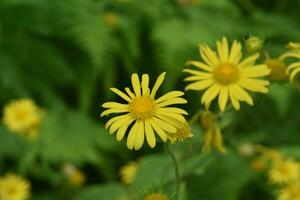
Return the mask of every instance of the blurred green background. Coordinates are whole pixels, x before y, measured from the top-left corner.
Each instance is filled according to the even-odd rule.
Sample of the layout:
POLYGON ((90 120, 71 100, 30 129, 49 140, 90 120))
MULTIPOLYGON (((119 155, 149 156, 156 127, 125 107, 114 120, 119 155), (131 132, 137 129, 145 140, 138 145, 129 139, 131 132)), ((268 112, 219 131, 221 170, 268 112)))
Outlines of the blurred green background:
MULTIPOLYGON (((114 135, 110 136, 104 129, 105 119, 100 119, 101 103, 117 99, 108 88, 115 87, 122 89, 130 85, 130 75, 134 72, 149 73, 152 83, 161 72, 167 71, 167 78, 160 92, 184 88, 182 68, 189 59, 199 60, 198 44, 204 42, 212 45, 225 34, 230 40, 237 39, 242 41, 252 34, 265 39, 264 51, 268 52, 272 57, 276 57, 285 51, 284 46, 288 41, 300 41, 300 0, 109 0, 0 0, 0 109, 12 99, 31 98, 41 107, 47 111, 37 140, 32 142, 9 132, 4 125, 0 125, 0 176, 12 171, 27 178, 32 184, 32 200, 119 200, 142 199, 143 191, 158 189, 172 196, 175 187, 171 160, 164 152, 163 145, 159 144, 157 148, 151 149, 145 145, 141 151, 136 152, 127 150, 125 142, 117 143, 114 135), (81 169, 87 177, 86 183, 80 187, 71 187, 60 170, 65 163, 71 163, 81 169), (132 185, 126 186, 120 183, 119 168, 131 160, 138 160, 138 172, 132 185)), ((268 185, 264 176, 251 171, 251 159, 242 157, 239 153, 239 146, 244 143, 258 143, 275 148, 296 159, 300 159, 300 93, 296 86, 288 82, 271 84, 269 95, 256 95, 253 107, 242 105, 241 111, 227 113, 222 122, 224 138, 228 152, 225 156, 217 153, 205 154, 201 153, 201 137, 203 130, 197 126, 192 129, 195 137, 182 144, 171 145, 179 160, 182 179, 182 191, 181 200, 234 200, 275 199, 274 189, 268 185)), ((190 117, 201 109, 199 92, 187 92, 186 99, 190 102, 184 108, 188 111, 190 117)))

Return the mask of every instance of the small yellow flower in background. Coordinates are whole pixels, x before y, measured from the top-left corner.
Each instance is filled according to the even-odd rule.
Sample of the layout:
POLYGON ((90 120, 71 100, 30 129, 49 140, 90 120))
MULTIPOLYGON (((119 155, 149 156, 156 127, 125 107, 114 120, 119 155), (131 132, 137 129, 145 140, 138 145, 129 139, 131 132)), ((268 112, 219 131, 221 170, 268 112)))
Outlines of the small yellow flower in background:
POLYGON ((101 117, 107 115, 114 113, 117 114, 124 113, 115 117, 114 117, 107 122, 105 127, 108 129, 110 134, 117 132, 117 141, 121 141, 123 138, 129 126, 134 123, 129 132, 127 139, 127 146, 130 150, 134 149, 139 151, 143 145, 145 138, 152 149, 156 146, 156 140, 155 133, 159 135, 163 142, 167 141, 169 133, 174 133, 178 130, 174 124, 174 120, 184 124, 186 121, 183 115, 187 115, 186 111, 175 107, 168 107, 171 105, 188 103, 183 97, 184 93, 180 91, 172 91, 156 99, 155 96, 165 77, 165 73, 162 73, 156 81, 151 91, 149 88, 149 76, 143 73, 141 83, 137 74, 133 74, 131 78, 134 94, 129 87, 125 88, 127 94, 115 88, 111 88, 111 90, 125 100, 128 103, 124 104, 113 102, 107 102, 101 106, 108 109, 101 113, 101 117))
POLYGON ((120 175, 122 183, 126 184, 127 185, 132 184, 135 178, 137 172, 138 164, 135 162, 130 162, 124 166, 120 169, 120 175))
POLYGON ((272 162, 273 163, 281 162, 283 159, 283 158, 282 154, 278 151, 274 149, 266 147, 262 145, 257 145, 256 144, 255 149, 257 152, 263 154, 261 155, 267 159, 267 160, 272 162))
POLYGON ((168 196, 164 194, 160 193, 151 193, 153 194, 149 194, 144 197, 144 200, 169 200, 168 196))
POLYGON ((276 81, 283 81, 288 79, 288 75, 286 71, 286 65, 283 61, 283 60, 279 58, 273 59, 268 57, 265 61, 265 64, 271 69, 271 73, 268 76, 269 80, 276 81))
POLYGON ((292 160, 281 160, 283 161, 274 163, 269 172, 269 179, 271 183, 276 184, 287 184, 295 182, 300 179, 300 164, 292 160))
POLYGON ((227 102, 230 100, 233 106, 236 110, 240 110, 240 101, 244 101, 253 106, 253 99, 246 91, 246 90, 254 92, 267 93, 269 89, 265 88, 269 85, 269 81, 257 79, 269 75, 271 70, 264 64, 254 65, 259 56, 258 52, 241 61, 242 55, 242 47, 240 43, 234 40, 230 50, 228 43, 227 38, 223 37, 222 41, 217 41, 217 53, 210 48, 205 44, 200 45, 200 54, 204 62, 192 61, 187 62, 188 65, 192 65, 198 68, 198 70, 185 69, 184 71, 192 75, 188 77, 184 80, 193 82, 186 87, 186 90, 194 90, 199 91, 206 90, 202 96, 201 102, 207 106, 218 96, 218 103, 221 111, 225 110, 227 102))
POLYGON ((86 179, 86 178, 85 174, 76 167, 74 165, 70 164, 65 164, 63 167, 63 172, 64 174, 67 178, 70 184, 77 187, 81 186, 85 183, 86 179))
POLYGON ((207 110, 202 113, 200 118, 201 124, 206 130, 205 134, 204 132, 203 146, 202 148, 204 152, 210 152, 212 147, 213 147, 221 153, 226 153, 226 150, 223 144, 223 140, 221 130, 218 123, 215 115, 211 112, 207 110))
POLYGON ((12 174, 8 174, 0 178, 0 199, 3 200, 28 200, 30 196, 30 183, 26 180, 19 176, 12 174))
POLYGON ((176 126, 177 130, 175 133, 169 133, 168 135, 168 139, 169 139, 171 143, 182 142, 187 139, 193 137, 193 135, 190 127, 188 123, 187 122, 185 123, 176 122, 175 121, 174 126, 176 126))
POLYGON ((289 50, 281 56, 281 59, 285 59, 290 58, 296 59, 297 61, 290 64, 288 66, 286 70, 290 77, 290 81, 293 81, 296 76, 297 76, 300 71, 300 48, 299 50, 298 46, 300 43, 290 43, 289 42, 290 46, 293 44, 292 47, 293 47, 292 50, 289 50))
POLYGON ((105 13, 104 19, 105 23, 111 28, 114 29, 116 26, 118 22, 118 16, 114 13, 107 13, 106 15, 105 13))
POLYGON ((278 196, 277 200, 300 200, 300 184, 298 183, 299 184, 294 184, 287 186, 282 189, 281 190, 278 196))
POLYGON ((44 113, 31 99, 21 99, 19 100, 15 100, 10 102, 4 107, 3 122, 7 127, 9 130, 20 135, 25 135, 29 137, 31 139, 35 139, 37 136, 44 113))
POLYGON ((245 42, 246 48, 248 51, 248 52, 252 53, 256 52, 262 48, 264 43, 264 40, 256 36, 250 36, 245 42))
POLYGON ((289 49, 294 50, 300 50, 300 43, 296 42, 289 42, 287 46, 285 46, 289 49))

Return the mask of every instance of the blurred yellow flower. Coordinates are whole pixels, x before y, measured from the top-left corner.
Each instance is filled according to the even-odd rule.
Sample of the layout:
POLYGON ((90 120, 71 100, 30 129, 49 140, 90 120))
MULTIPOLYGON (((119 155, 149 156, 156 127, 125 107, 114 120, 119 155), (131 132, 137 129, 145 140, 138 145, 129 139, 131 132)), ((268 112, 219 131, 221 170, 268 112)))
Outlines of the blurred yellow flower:
POLYGON ((300 43, 296 42, 289 42, 287 46, 286 45, 287 48, 293 50, 295 49, 298 50, 296 49, 300 50, 300 43))
POLYGON ((30 183, 26 180, 21 177, 18 176, 13 174, 8 174, 3 177, 0 178, 0 200, 25 200, 29 199, 30 195, 30 183))
POLYGON ((63 167, 63 172, 64 174, 67 178, 70 184, 77 187, 81 186, 85 183, 86 179, 86 178, 85 174, 76 167, 74 165, 70 164, 65 164, 63 167))
POLYGON ((289 50, 280 57, 282 59, 290 58, 297 59, 297 61, 290 64, 288 66, 286 70, 290 77, 290 81, 293 81, 296 76, 300 71, 300 49, 294 48, 296 49, 289 50))
POLYGON ((169 197, 168 199, 167 195, 160 193, 151 193, 153 194, 149 194, 144 197, 144 200, 169 200, 169 197))
POLYGON ((212 146, 221 153, 226 153, 226 150, 223 144, 223 140, 221 130, 218 123, 215 115, 211 112, 207 110, 202 113, 201 114, 201 118, 200 118, 202 126, 206 129, 206 132, 204 133, 203 146, 202 148, 204 152, 210 152, 212 147, 212 146))
POLYGON ((263 47, 264 40, 263 40, 260 38, 256 36, 250 36, 245 42, 246 46, 246 50, 247 48, 248 52, 253 53, 259 50, 263 47))
POLYGON ((174 133, 169 133, 168 135, 168 139, 169 139, 171 143, 182 142, 186 139, 192 137, 193 137, 193 135, 191 131, 191 129, 188 123, 183 123, 175 121, 174 121, 173 125, 177 128, 177 131, 174 133))
POLYGON ((280 200, 300 200, 300 184, 294 184, 287 186, 282 189, 279 194, 277 199, 280 200))
POLYGON ((34 139, 37 135, 41 122, 43 115, 43 111, 30 99, 21 99, 19 100, 15 100, 10 102, 4 107, 3 122, 7 127, 10 131, 14 132, 21 135, 26 135, 30 138, 34 139))
POLYGON ((184 104, 188 102, 180 96, 184 96, 184 93, 180 91, 173 91, 164 95, 159 98, 155 99, 156 94, 165 77, 165 73, 162 73, 156 81, 152 90, 149 89, 149 77, 147 74, 143 74, 141 83, 137 74, 133 74, 131 78, 134 94, 129 87, 125 88, 127 94, 115 88, 111 88, 112 91, 124 99, 128 103, 124 104, 113 102, 107 102, 101 106, 108 109, 101 113, 101 117, 107 115, 114 113, 118 114, 121 113, 126 113, 112 118, 106 124, 106 129, 109 129, 109 133, 111 134, 117 131, 117 139, 118 141, 122 140, 129 126, 134 123, 129 132, 127 139, 127 146, 130 150, 134 149, 139 151, 143 145, 145 137, 150 147, 153 148, 156 146, 156 138, 154 132, 159 135, 163 142, 166 142, 168 137, 168 133, 175 133, 177 130, 173 123, 174 119, 184 124, 186 121, 183 115, 187 115, 186 111, 175 107, 167 107, 174 104, 184 104))
POLYGON ((256 92, 267 93, 268 89, 265 87, 269 85, 269 81, 257 79, 258 78, 266 76, 270 73, 270 69, 264 64, 255 65, 255 61, 259 58, 259 53, 250 56, 242 61, 241 60, 242 56, 241 43, 234 41, 230 51, 227 38, 223 37, 222 41, 217 41, 217 50, 218 54, 205 44, 200 45, 200 54, 204 62, 192 61, 187 62, 188 65, 196 66, 198 70, 185 69, 184 72, 190 73, 192 75, 184 80, 195 82, 190 84, 186 88, 186 90, 198 90, 196 91, 206 90, 201 99, 201 103, 208 105, 218 96, 218 103, 221 111, 225 110, 228 100, 230 100, 233 106, 237 110, 241 109, 239 101, 244 101, 253 106, 253 100, 249 94, 245 90, 256 92))
POLYGON ((126 184, 127 185, 132 184, 134 180, 137 172, 137 168, 138 166, 136 162, 129 162, 129 163, 122 167, 121 167, 120 171, 120 175, 122 183, 126 184))
POLYGON ((271 72, 268 76, 269 80, 276 81, 283 81, 288 79, 288 75, 286 71, 286 66, 282 59, 278 58, 277 59, 267 58, 265 61, 265 63, 271 71, 271 72))
POLYGON ((269 175, 269 179, 271 183, 276 184, 287 184, 292 183, 300 179, 300 164, 292 160, 282 160, 281 162, 277 162, 273 163, 268 175, 269 175))

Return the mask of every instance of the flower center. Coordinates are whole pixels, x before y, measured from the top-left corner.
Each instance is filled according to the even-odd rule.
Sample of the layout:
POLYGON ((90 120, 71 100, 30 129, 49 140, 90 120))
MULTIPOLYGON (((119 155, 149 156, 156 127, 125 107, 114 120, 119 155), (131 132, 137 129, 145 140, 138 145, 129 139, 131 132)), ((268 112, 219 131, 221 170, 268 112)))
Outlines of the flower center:
POLYGON ((133 116, 139 120, 143 120, 148 119, 154 116, 156 108, 156 103, 150 97, 146 96, 139 96, 141 97, 136 97, 130 104, 130 111, 133 116))
POLYGON ((9 196, 14 196, 16 193, 17 192, 15 187, 13 186, 8 186, 6 189, 6 194, 9 196))
POLYGON ((28 111, 26 110, 18 110, 20 111, 16 112, 16 115, 17 119, 21 121, 27 118, 28 116, 28 111))
POLYGON ((231 84, 237 82, 239 78, 239 72, 235 66, 227 63, 225 63, 216 67, 213 72, 213 76, 214 80, 220 84, 225 85, 231 84))

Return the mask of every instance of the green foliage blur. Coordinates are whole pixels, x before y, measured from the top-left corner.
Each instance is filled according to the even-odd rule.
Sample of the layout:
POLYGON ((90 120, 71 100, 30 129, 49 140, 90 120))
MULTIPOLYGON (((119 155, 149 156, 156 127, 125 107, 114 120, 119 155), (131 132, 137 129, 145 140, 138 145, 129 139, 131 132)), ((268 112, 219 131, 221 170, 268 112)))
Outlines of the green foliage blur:
MULTIPOLYGON (((38 138, 33 142, 9 132, 4 125, 0 124, 0 176, 12 172, 27 178, 32 184, 32 200, 135 200, 143 199, 143 194, 152 191, 160 191, 174 196, 175 182, 172 162, 161 143, 153 150, 145 145, 142 150, 137 152, 128 150, 124 141, 119 142, 103 128, 107 118, 100 118, 101 103, 118 99, 108 88, 115 87, 122 89, 130 85, 130 75, 135 72, 149 74, 152 84, 160 73, 166 71, 167 75, 161 93, 175 89, 183 90, 185 85, 182 81, 185 75, 182 71, 187 60, 199 60, 198 44, 204 42, 212 45, 225 34, 230 40, 237 39, 243 42, 251 34, 265 39, 264 49, 274 58, 285 52, 285 45, 290 41, 300 41, 300 0, 294 0, 168 0, 0 0, 0 109, 12 99, 31 98, 46 111, 38 138), (88 179, 82 187, 74 187, 69 184, 62 172, 62 166, 67 163, 71 163, 83 171, 88 179), (132 185, 126 186, 120 182, 119 169, 129 161, 138 161, 138 172, 132 185)), ((266 95, 254 95, 254 107, 242 104, 241 111, 231 111, 222 118, 224 143, 228 151, 225 155, 215 152, 207 154, 201 152, 202 127, 198 126, 193 127, 194 137, 182 143, 170 145, 178 159, 182 183, 180 200, 234 200, 275 199, 276 195, 264 176, 251 170, 251 159, 241 156, 239 149, 243 143, 261 144, 274 148, 295 159, 300 159, 300 92, 296 85, 288 82, 270 84, 270 92, 266 95)), ((189 118, 202 109, 199 92, 187 92, 185 98, 190 102, 183 107, 189 112, 189 118)))

